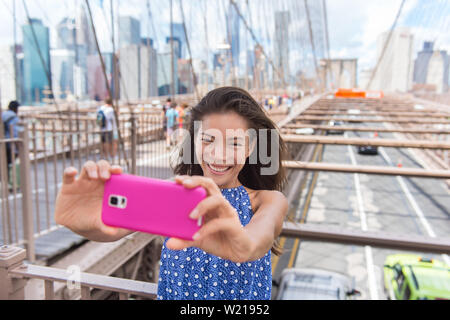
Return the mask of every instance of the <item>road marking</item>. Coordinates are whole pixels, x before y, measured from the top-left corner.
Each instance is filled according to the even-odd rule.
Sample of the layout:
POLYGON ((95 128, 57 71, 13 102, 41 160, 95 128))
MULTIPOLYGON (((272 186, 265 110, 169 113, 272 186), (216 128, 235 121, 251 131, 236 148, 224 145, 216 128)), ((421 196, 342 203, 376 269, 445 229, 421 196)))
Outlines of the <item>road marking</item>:
MULTIPOLYGON (((379 300, 378 292, 373 261, 373 256, 372 247, 365 245, 365 251, 366 265, 368 277, 368 281, 370 296, 372 300, 379 300)), ((367 231, 367 220, 364 208, 359 177, 358 173, 354 173, 354 178, 358 209, 360 216, 361 223, 361 227, 362 231, 367 231)), ((347 145, 348 151, 351 159, 352 165, 357 165, 356 159, 354 155, 352 147, 349 145, 347 145)), ((347 137, 347 131, 344 135, 344 137, 347 137)))
MULTIPOLYGON (((408 187, 404 181, 403 177, 399 176, 396 176, 398 182, 399 182, 400 186, 406 197, 419 219, 419 220, 429 236, 433 238, 437 237, 434 231, 431 226, 428 222, 423 212, 415 200, 410 191, 408 187)), ((383 158, 388 164, 388 165, 393 166, 393 164, 388 154, 384 150, 381 146, 379 149, 381 154, 383 158)), ((450 260, 447 254, 442 254, 441 256, 447 265, 450 265, 450 260)))
MULTIPOLYGON (((318 178, 319 172, 314 172, 310 187, 309 188, 304 207, 303 208, 302 215, 300 220, 300 224, 305 224, 306 215, 309 210, 312 197, 318 178)), ((295 261, 294 262, 300 242, 300 238, 296 238, 293 245, 290 257, 287 268, 292 268, 295 261)), ((314 161, 322 162, 323 152, 323 145, 319 145, 316 149, 313 157, 314 161), (317 155, 317 151, 319 152, 317 155)), ((305 183, 306 185, 306 178, 305 183)))

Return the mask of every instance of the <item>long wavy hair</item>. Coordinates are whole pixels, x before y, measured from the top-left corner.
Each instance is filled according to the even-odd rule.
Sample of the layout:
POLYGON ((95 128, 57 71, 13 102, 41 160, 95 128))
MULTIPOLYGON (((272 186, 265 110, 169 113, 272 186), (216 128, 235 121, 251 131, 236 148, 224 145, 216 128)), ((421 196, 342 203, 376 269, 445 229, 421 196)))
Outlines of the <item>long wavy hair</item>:
MULTIPOLYGON (((188 134, 185 138, 181 145, 177 161, 173 169, 176 175, 197 175, 204 176, 203 171, 196 157, 194 141, 195 133, 195 128, 194 123, 201 120, 206 116, 212 114, 234 112, 247 120, 248 128, 256 130, 256 143, 251 155, 247 159, 243 167, 238 176, 238 180, 246 187, 256 190, 277 190, 281 192, 287 181, 285 169, 283 168, 282 163, 286 156, 286 146, 279 133, 279 130, 275 123, 270 119, 264 110, 247 91, 236 87, 221 87, 211 91, 195 106, 190 110, 187 125, 188 134), (264 164, 260 157, 261 153, 257 150, 261 145, 259 141, 261 132, 267 133, 267 143, 263 144, 268 147, 263 154, 271 160, 264 164), (278 169, 274 174, 261 174, 262 168, 269 168, 273 165, 272 161, 277 161, 276 165, 278 169), (186 159, 183 154, 183 150, 190 150, 189 161, 185 161, 186 159), (271 154, 271 150, 277 150, 278 154, 276 158, 271 154), (272 138, 273 132, 277 132, 277 137, 272 138), (256 161, 249 161, 249 159, 256 159, 256 161), (277 144, 272 147, 272 143, 277 144)), ((271 251, 278 255, 282 253, 275 241, 271 251)))

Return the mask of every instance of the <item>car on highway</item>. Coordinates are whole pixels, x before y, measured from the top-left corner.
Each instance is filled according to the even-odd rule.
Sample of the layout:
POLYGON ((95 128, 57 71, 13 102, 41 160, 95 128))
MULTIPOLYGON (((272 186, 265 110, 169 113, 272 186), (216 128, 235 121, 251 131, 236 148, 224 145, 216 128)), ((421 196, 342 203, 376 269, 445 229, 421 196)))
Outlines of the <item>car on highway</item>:
POLYGON ((313 135, 315 131, 314 130, 313 128, 299 128, 295 130, 295 134, 300 135, 313 135))
MULTIPOLYGON (((343 124, 343 122, 339 121, 331 120, 328 122, 328 126, 332 127, 336 127, 344 125, 343 124)), ((343 130, 339 130, 329 129, 328 131, 327 129, 327 134, 332 134, 343 135, 344 131, 343 130)))
POLYGON ((302 268, 291 268, 283 270, 281 276, 276 297, 277 300, 347 300, 361 293, 352 287, 352 281, 350 277, 346 275, 332 271, 322 269, 302 268))
POLYGON ((378 147, 374 146, 358 146, 358 152, 359 154, 368 155, 377 155, 378 153, 378 147))
POLYGON ((359 116, 361 112, 359 109, 350 109, 346 111, 349 115, 349 118, 353 120, 351 121, 354 123, 362 123, 362 121, 359 121, 360 116, 359 116))
POLYGON ((384 268, 384 288, 388 299, 397 300, 446 300, 450 299, 450 267, 443 262, 438 260, 425 258, 419 255, 411 254, 396 254, 388 256, 385 260, 384 268))

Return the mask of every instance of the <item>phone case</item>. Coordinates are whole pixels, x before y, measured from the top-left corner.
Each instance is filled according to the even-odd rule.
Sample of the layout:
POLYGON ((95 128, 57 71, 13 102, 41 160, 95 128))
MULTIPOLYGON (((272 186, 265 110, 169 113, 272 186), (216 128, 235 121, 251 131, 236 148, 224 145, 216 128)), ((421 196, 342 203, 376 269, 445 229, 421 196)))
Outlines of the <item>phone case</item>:
POLYGON ((207 194, 203 186, 192 189, 187 189, 183 186, 171 181, 136 176, 126 174, 114 175, 105 183, 102 210, 102 221, 106 225, 170 237, 175 237, 187 240, 192 240, 192 236, 201 228, 201 219, 195 220, 188 217, 190 213, 207 194), (117 201, 112 198, 116 197, 117 201))

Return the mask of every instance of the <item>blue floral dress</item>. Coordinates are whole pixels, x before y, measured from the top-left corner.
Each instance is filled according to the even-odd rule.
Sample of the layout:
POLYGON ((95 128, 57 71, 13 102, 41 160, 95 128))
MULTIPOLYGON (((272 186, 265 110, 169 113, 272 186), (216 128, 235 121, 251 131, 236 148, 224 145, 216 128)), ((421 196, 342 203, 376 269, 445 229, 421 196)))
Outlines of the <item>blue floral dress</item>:
MULTIPOLYGON (((157 298, 163 300, 179 300, 183 299, 192 300, 247 300, 269 300, 271 296, 272 279, 271 268, 271 254, 270 249, 265 256, 255 261, 243 263, 235 263, 207 253, 198 248, 192 247, 177 251, 171 250, 166 247, 167 238, 163 246, 161 256, 157 298)), ((248 194, 243 185, 235 188, 221 189, 222 194, 236 210, 243 226, 248 224, 253 214, 248 194)))

